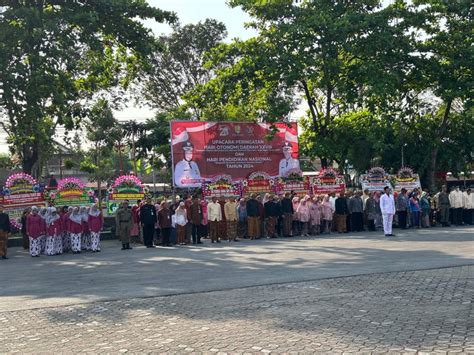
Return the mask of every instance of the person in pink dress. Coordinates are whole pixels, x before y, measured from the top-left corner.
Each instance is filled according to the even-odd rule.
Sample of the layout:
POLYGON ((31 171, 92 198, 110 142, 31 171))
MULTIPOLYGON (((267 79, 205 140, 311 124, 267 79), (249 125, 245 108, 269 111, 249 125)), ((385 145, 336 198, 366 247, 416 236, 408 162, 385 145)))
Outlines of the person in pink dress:
POLYGON ((103 217, 102 213, 95 203, 90 209, 88 217, 88 228, 90 231, 91 248, 92 252, 100 252, 100 233, 102 229, 103 225, 103 217))
POLYGON ((310 196, 306 195, 300 202, 297 208, 298 217, 301 224, 301 235, 304 236, 309 236, 308 231, 309 224, 310 220, 310 211, 309 207, 310 203, 310 196))
POLYGON ((200 231, 199 231, 201 238, 207 238, 208 236, 208 214, 207 201, 203 198, 201 202, 202 214, 202 219, 200 227, 200 231))
POLYGON ((329 201, 330 197, 331 196, 327 195, 323 198, 323 202, 321 204, 322 230, 322 232, 331 234, 332 226, 333 215, 334 211, 331 202, 329 201))
POLYGON ((29 250, 30 256, 35 257, 39 257, 41 253, 41 238, 45 233, 46 229, 46 225, 43 218, 38 214, 39 210, 36 206, 33 206, 31 210, 31 214, 27 216, 26 223, 26 229, 29 240, 29 250))
POLYGON ((69 252, 71 248, 70 243, 70 239, 68 229, 69 217, 72 212, 73 208, 72 206, 67 207, 65 205, 62 209, 60 216, 61 216, 62 238, 62 242, 63 252, 69 252))
POLYGON ((300 203, 300 199, 297 195, 292 198, 293 209, 294 213, 293 212, 292 226, 293 232, 292 236, 299 236, 301 233, 301 223, 299 218, 299 214, 297 210, 300 203))
POLYGON ((81 245, 81 249, 84 250, 91 250, 91 246, 90 233, 88 222, 89 215, 89 211, 87 207, 85 206, 81 206, 80 208, 80 212, 82 219, 82 224, 81 245))
POLYGON ((48 207, 48 213, 46 217, 47 236, 46 245, 46 249, 45 254, 50 256, 60 254, 62 253, 62 237, 61 218, 57 211, 56 207, 48 207))
POLYGON ((310 234, 313 235, 319 235, 320 233, 321 216, 320 215, 320 207, 319 198, 315 196, 313 199, 309 200, 310 218, 310 234))
MULTIPOLYGON (((40 243, 40 253, 43 254, 45 253, 46 243, 46 228, 45 226, 44 233, 39 237, 40 243)), ((48 211, 47 207, 41 207, 38 212, 38 214, 43 220, 46 226, 46 218, 48 211)))
POLYGON ((69 218, 68 229, 70 237, 71 243, 71 249, 74 254, 81 253, 81 237, 83 228, 82 225, 82 216, 80 213, 79 207, 75 206, 69 218))

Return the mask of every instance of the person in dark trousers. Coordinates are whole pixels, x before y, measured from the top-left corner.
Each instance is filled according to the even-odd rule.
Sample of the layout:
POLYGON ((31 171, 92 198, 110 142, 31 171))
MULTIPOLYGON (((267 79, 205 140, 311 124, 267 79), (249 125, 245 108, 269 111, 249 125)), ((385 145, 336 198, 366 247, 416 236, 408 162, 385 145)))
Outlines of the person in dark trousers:
POLYGON ((403 229, 407 229, 407 217, 408 203, 407 190, 404 188, 402 188, 400 193, 397 197, 396 201, 396 205, 398 218, 398 224, 399 228, 403 229))
POLYGON ((8 238, 11 232, 10 222, 9 215, 3 211, 3 205, 0 204, 0 257, 3 259, 8 259, 7 254, 7 252, 8 238))
POLYGON ((363 201, 361 197, 361 192, 357 191, 354 195, 349 201, 349 209, 351 221, 351 225, 352 231, 359 232, 364 230, 363 221, 363 201))
POLYGON ((188 217, 189 215, 192 232, 192 240, 193 244, 202 244, 201 239, 200 227, 203 217, 203 213, 201 203, 198 197, 194 197, 192 203, 189 208, 188 217))
POLYGON ((256 195, 251 193, 250 199, 246 202, 246 206, 248 222, 248 235, 251 240, 258 238, 260 234, 260 214, 259 203, 256 199, 256 195))
POLYGON ((154 228, 157 221, 157 214, 156 209, 152 202, 150 198, 147 198, 145 204, 141 206, 140 211, 140 222, 142 226, 143 230, 144 245, 148 248, 154 248, 153 242, 154 238, 154 228))
POLYGON ((293 205, 291 198, 290 193, 286 193, 283 199, 281 200, 280 205, 281 206, 280 210, 283 218, 282 227, 283 230, 282 233, 284 237, 290 237, 292 233, 292 228, 293 216, 294 212, 293 205))
POLYGON ((341 192, 339 197, 336 199, 335 204, 335 213, 334 217, 336 225, 336 230, 340 233, 346 233, 347 231, 347 222, 346 224, 347 215, 349 214, 347 198, 345 196, 344 192, 341 192))
POLYGON ((161 208, 157 215, 159 227, 160 226, 162 238, 162 246, 171 246, 170 241, 170 235, 172 223, 172 219, 171 218, 172 214, 169 208, 168 209, 168 204, 165 200, 161 204, 161 208))

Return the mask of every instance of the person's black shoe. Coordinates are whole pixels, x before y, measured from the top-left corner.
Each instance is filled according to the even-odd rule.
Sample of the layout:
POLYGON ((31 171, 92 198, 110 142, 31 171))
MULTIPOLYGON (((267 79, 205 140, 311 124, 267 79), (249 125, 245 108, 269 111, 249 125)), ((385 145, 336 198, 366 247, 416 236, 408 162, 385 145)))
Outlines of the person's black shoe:
POLYGON ((392 234, 390 234, 388 235, 394 237, 396 235, 392 234))
POLYGON ((196 243, 198 244, 202 244, 204 243, 200 241, 198 242, 196 243))
POLYGON ((385 238, 386 237, 392 236, 389 234, 385 234, 385 238))
POLYGON ((2 259, 7 260, 9 258, 6 256, 2 256, 2 259))
POLYGON ((126 249, 126 244, 122 244, 122 246, 121 250, 126 250, 127 248, 126 249))

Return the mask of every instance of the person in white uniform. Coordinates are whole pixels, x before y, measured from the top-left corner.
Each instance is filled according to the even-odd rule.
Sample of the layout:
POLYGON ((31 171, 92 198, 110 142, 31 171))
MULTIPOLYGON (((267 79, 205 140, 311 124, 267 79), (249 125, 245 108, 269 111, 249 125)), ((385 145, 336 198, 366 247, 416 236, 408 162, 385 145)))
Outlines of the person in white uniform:
POLYGON ((184 158, 176 164, 174 174, 175 186, 180 187, 201 187, 201 177, 199 169, 197 163, 193 161, 193 152, 194 146, 190 141, 186 141, 183 145, 182 149, 183 149, 184 158))
POLYGON ((395 213, 395 204, 394 197, 391 193, 391 190, 387 185, 384 189, 384 193, 380 199, 380 206, 382 214, 383 220, 383 227, 385 236, 395 236, 392 233, 392 229, 393 217, 395 213))
POLYGON ((280 160, 279 167, 279 176, 282 177, 286 176, 288 171, 296 170, 300 170, 300 166, 299 161, 300 160, 292 158, 293 149, 291 144, 289 142, 285 142, 282 148, 283 150, 284 158, 280 160))

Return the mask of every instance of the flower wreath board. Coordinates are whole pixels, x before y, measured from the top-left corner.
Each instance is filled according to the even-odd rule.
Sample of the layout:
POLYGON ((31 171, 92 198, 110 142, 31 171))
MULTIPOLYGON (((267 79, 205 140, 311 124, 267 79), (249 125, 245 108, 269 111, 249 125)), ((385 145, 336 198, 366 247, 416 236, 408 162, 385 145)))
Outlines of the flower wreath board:
POLYGON ((242 183, 242 187, 243 195, 247 196, 253 193, 258 194, 271 193, 275 193, 275 189, 276 179, 273 178, 268 174, 264 172, 255 172, 250 174, 248 178, 244 179, 242 183))
POLYGON ((24 173, 16 173, 9 176, 5 183, 2 193, 3 204, 5 212, 9 214, 11 224, 17 228, 21 228, 20 221, 22 212, 25 208, 35 206, 42 207, 46 206, 47 203, 44 198, 42 188, 38 183, 31 175, 24 173))
POLYGON ((233 181, 231 175, 221 175, 214 177, 210 182, 203 183, 202 188, 202 192, 204 197, 208 198, 217 197, 240 197, 241 193, 241 186, 240 182, 233 181))
POLYGON ((373 167, 366 173, 368 174, 361 175, 361 184, 363 190, 376 191, 383 191, 384 187, 388 186, 393 189, 391 182, 391 176, 387 173, 385 171, 382 167, 373 167))
POLYGON ((403 187, 408 191, 411 191, 417 188, 421 188, 421 185, 419 175, 414 173, 412 169, 407 167, 402 167, 398 172, 392 179, 395 191, 399 193, 403 187))
POLYGON ((345 183, 344 176, 338 174, 335 170, 331 169, 323 169, 316 176, 312 177, 311 182, 312 189, 314 195, 324 195, 334 193, 338 194, 339 193, 345 191, 346 187, 345 183))
POLYGON ((45 191, 44 194, 45 199, 49 201, 56 206, 87 206, 95 202, 95 193, 93 189, 87 189, 84 182, 78 178, 72 177, 64 178, 58 181, 57 190, 45 191))
POLYGON ((143 200, 145 196, 146 190, 143 185, 140 179, 133 175, 123 175, 116 178, 112 186, 108 189, 106 201, 107 207, 107 211, 109 215, 114 215, 120 205, 123 201, 128 200, 130 204, 134 204, 138 200, 143 200))
POLYGON ((310 194, 310 187, 309 178, 306 176, 302 176, 301 172, 296 172, 285 177, 281 177, 277 179, 275 188, 275 192, 280 195, 284 195, 286 193, 290 193, 292 192, 298 196, 303 197, 310 194))

